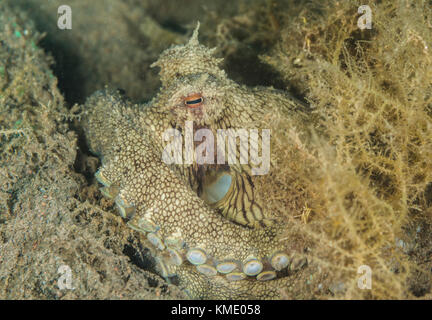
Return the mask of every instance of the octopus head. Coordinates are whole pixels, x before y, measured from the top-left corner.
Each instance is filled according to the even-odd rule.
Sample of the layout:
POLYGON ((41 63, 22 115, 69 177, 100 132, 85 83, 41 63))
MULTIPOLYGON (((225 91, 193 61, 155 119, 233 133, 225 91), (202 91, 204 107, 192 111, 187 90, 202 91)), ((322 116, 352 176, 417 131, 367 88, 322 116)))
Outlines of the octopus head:
POLYGON ((205 73, 211 74, 218 78, 225 78, 226 76, 225 71, 219 68, 223 61, 223 59, 214 56, 216 48, 211 49, 199 43, 198 38, 199 23, 198 21, 197 26, 188 42, 183 45, 176 45, 169 48, 160 54, 159 59, 150 66, 160 68, 159 74, 163 87, 168 87, 180 77, 205 73))
POLYGON ((215 49, 211 49, 199 43, 198 39, 199 21, 190 39, 185 45, 177 45, 167 49, 162 53, 157 61, 151 67, 159 67, 160 71, 159 73, 162 84, 161 90, 156 102, 161 110, 166 111, 167 109, 173 114, 177 123, 190 120, 202 126, 215 124, 219 120, 223 113, 224 105, 224 94, 228 81, 225 71, 220 68, 223 59, 214 57, 215 49))
POLYGON ((228 88, 225 83, 212 75, 205 73, 201 73, 178 78, 169 88, 165 88, 161 94, 161 98, 158 102, 160 109, 167 112, 172 115, 176 123, 181 124, 187 121, 193 121, 196 126, 215 126, 223 116, 226 104, 226 91, 228 88))

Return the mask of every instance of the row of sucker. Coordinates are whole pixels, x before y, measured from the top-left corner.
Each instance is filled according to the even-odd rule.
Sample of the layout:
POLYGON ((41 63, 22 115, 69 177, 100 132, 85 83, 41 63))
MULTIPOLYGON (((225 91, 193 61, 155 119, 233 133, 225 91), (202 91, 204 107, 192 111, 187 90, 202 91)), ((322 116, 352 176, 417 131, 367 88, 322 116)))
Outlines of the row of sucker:
MULTIPOLYGON (((203 249, 195 247, 190 249, 181 239, 173 237, 169 237, 162 239, 158 232, 161 228, 148 219, 141 217, 134 223, 128 221, 128 226, 137 231, 145 235, 147 239, 159 252, 156 258, 159 273, 165 277, 170 277, 175 275, 174 268, 187 262, 195 266, 197 271, 209 277, 220 275, 225 276, 228 281, 237 281, 247 279, 253 277, 260 281, 267 281, 277 278, 279 272, 286 270, 298 270, 307 264, 307 260, 303 258, 290 257, 286 252, 278 251, 267 257, 261 260, 254 256, 250 256, 243 261, 239 261, 231 259, 219 261, 207 255, 203 249)), ((120 214, 123 218, 130 218, 134 211, 134 206, 126 201, 121 195, 118 188, 114 186, 103 174, 100 170, 95 175, 97 179, 103 186, 101 190, 105 196, 114 200, 119 210, 120 214)))

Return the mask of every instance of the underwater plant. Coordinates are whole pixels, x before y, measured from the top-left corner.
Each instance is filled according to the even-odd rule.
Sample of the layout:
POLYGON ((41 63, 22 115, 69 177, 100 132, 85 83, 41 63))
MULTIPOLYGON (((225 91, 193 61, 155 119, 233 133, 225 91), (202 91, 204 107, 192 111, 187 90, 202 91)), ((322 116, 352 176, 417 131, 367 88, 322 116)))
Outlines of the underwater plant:
MULTIPOLYGON (((301 232, 311 239, 312 253, 317 263, 328 275, 330 291, 337 297, 350 298, 404 298, 423 295, 431 289, 431 276, 427 266, 427 254, 415 243, 430 240, 428 229, 431 214, 432 146, 431 48, 432 38, 432 11, 429 1, 367 2, 371 9, 373 20, 371 29, 359 29, 357 23, 360 16, 356 10, 362 3, 355 1, 345 2, 325 1, 318 4, 307 3, 299 16, 287 22, 279 42, 263 60, 274 66, 309 101, 316 117, 310 124, 311 139, 302 139, 294 133, 288 135, 288 139, 296 148, 278 157, 277 166, 288 176, 290 194, 298 195, 306 209, 308 218, 301 232), (365 265, 371 268, 372 290, 360 290, 358 268, 365 265)), ((290 212, 290 204, 275 200, 271 208, 283 212, 290 212)), ((287 137, 282 124, 278 137, 285 142, 287 137)), ((286 192, 282 187, 273 195, 276 199, 286 192)), ((288 223, 294 218, 289 216, 288 223)))

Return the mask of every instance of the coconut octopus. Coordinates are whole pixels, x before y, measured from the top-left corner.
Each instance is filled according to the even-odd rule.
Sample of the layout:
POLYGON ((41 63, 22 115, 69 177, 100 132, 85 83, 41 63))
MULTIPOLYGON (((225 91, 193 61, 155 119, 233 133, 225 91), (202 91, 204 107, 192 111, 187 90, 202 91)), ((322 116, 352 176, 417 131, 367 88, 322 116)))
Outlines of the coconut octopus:
MULTIPOLYGON (((289 240, 280 236, 284 226, 270 219, 254 193, 254 186, 265 172, 261 172, 248 162, 216 161, 216 156, 206 149, 204 158, 185 152, 186 162, 166 161, 167 134, 174 140, 185 141, 198 149, 197 140, 211 142, 211 135, 196 136, 198 129, 208 129, 217 136, 220 129, 248 129, 267 112, 278 110, 290 118, 302 113, 305 106, 287 93, 271 88, 249 88, 231 81, 219 66, 223 60, 214 57, 214 50, 201 45, 198 40, 199 22, 188 44, 174 46, 164 51, 153 65, 159 67, 162 86, 155 98, 146 104, 132 104, 119 91, 107 89, 95 93, 86 101, 82 122, 90 150, 102 159, 102 167, 95 173, 103 195, 114 200, 120 214, 131 228, 142 234, 150 244, 161 275, 167 279, 174 277, 192 299, 276 299, 281 297, 280 289, 288 286, 292 280, 307 264, 305 257, 298 258, 291 252, 289 240), (193 141, 187 127, 191 123, 196 134, 193 141)), ((255 128, 261 130, 251 131, 251 154, 254 142, 265 141, 264 128, 255 128)), ((241 147, 234 146, 234 154, 242 153, 241 147)), ((225 150, 218 145, 216 154, 225 150)))

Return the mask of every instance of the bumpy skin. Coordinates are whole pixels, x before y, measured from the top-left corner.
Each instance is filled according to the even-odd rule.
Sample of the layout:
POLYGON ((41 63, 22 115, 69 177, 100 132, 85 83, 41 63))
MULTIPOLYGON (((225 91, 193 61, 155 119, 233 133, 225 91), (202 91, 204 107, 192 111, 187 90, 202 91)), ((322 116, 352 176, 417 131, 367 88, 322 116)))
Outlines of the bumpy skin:
MULTIPOLYGON (((232 82, 218 66, 222 60, 212 57, 212 50, 198 44, 198 27, 188 44, 167 49, 154 65, 161 68, 162 88, 157 96, 147 105, 133 105, 118 92, 109 90, 96 93, 86 101, 83 125, 90 149, 102 158, 102 167, 97 174, 104 195, 114 199, 129 226, 145 235, 153 247, 153 253, 158 262, 161 274, 166 277, 177 276, 180 284, 192 298, 221 299, 239 298, 246 299, 272 299, 280 297, 280 289, 289 286, 296 271, 305 265, 304 259, 295 259, 288 239, 279 239, 282 228, 278 223, 259 228, 251 228, 231 221, 201 199, 197 193, 197 186, 200 182, 200 172, 216 165, 167 165, 162 160, 162 150, 166 144, 162 135, 168 127, 184 130, 185 120, 191 120, 197 128, 205 127, 214 131, 220 128, 247 128, 266 112, 277 109, 287 116, 296 116, 300 104, 288 95, 270 88, 247 88, 232 82), (204 98, 195 108, 191 108, 184 103, 190 95, 204 98), (215 270, 223 261, 236 268, 227 275, 215 270), (253 274, 258 267, 260 274, 253 274), (244 275, 244 270, 253 275, 244 275)), ((250 177, 250 167, 237 165, 229 167, 230 172, 250 177)))

